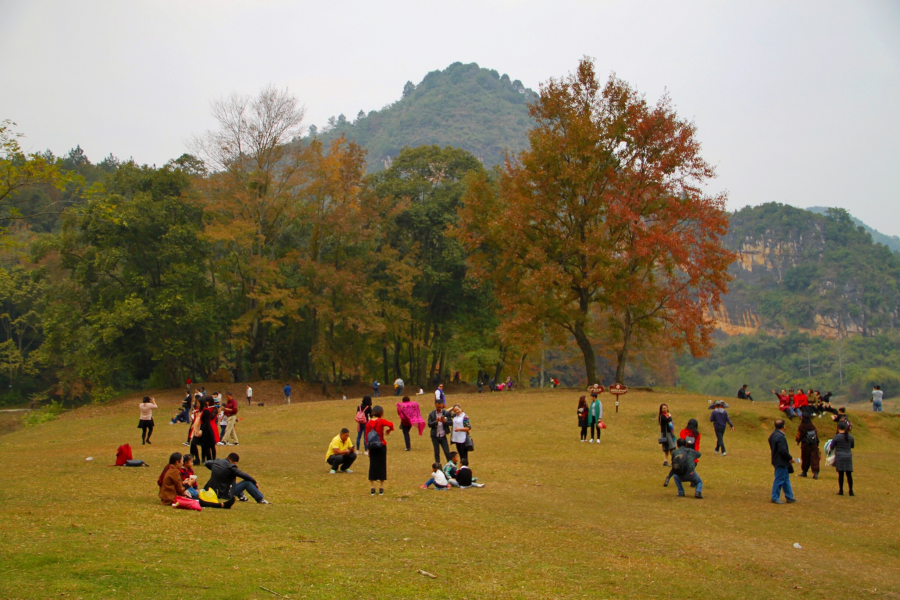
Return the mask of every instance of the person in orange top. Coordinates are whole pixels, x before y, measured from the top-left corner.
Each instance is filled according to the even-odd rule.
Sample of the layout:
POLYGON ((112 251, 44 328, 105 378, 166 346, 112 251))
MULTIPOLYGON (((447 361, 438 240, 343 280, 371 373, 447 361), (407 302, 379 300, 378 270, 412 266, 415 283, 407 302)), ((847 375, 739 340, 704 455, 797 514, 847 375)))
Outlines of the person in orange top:
POLYGON ((368 480, 371 486, 370 495, 375 496, 375 482, 379 482, 379 495, 384 495, 384 483, 387 477, 386 455, 387 451, 386 437, 394 428, 394 424, 383 418, 383 407, 375 405, 372 409, 372 418, 365 424, 365 440, 367 440, 370 463, 368 480))

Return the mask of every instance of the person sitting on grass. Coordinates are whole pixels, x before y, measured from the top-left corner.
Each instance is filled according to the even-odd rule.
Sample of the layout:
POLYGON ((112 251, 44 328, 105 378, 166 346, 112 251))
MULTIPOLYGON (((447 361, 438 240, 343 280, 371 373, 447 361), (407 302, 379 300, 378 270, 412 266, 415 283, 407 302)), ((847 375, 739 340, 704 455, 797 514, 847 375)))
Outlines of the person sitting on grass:
POLYGON ((428 489, 430 485, 434 484, 436 490, 442 491, 450 489, 450 485, 444 473, 441 469, 441 464, 436 462, 432 464, 432 476, 426 483, 421 486, 422 489, 428 489))
MULTIPOLYGON (((180 470, 183 466, 182 457, 181 453, 175 452, 170 455, 169 463, 161 478, 159 496, 163 504, 173 504, 178 496, 192 498, 184 486, 180 470)), ((230 509, 236 499, 232 497, 227 502, 212 503, 199 500, 201 507, 230 509)))
POLYGON ((743 386, 738 390, 737 394, 737 398, 741 399, 745 399, 753 402, 753 398, 748 389, 748 385, 743 383, 743 386))
POLYGON ((476 483, 477 478, 473 478, 473 474, 468 465, 468 460, 463 458, 460 462, 460 466, 456 475, 456 479, 459 484, 459 488, 466 489, 473 487, 479 488, 484 487, 484 484, 476 483))
POLYGON ((790 395, 782 388, 780 395, 773 388, 772 392, 778 398, 779 404, 779 410, 792 420, 797 416, 792 405, 792 400, 790 395))
MULTIPOLYGON (((696 473, 695 468, 696 462, 701 456, 701 454, 688 446, 685 439, 681 438, 676 441, 677 447, 672 456, 672 466, 671 475, 674 476, 679 498, 685 496, 683 485, 684 481, 690 482, 696 489, 695 494, 695 498, 702 499, 702 481, 696 473)), ((664 486, 668 484, 668 477, 667 480, 664 486)))
POLYGON ((236 497, 242 501, 248 501, 242 493, 247 492, 255 499, 258 504, 269 504, 258 488, 256 479, 239 469, 237 465, 240 459, 236 453, 231 453, 224 459, 214 459, 206 462, 204 466, 211 471, 211 476, 204 489, 215 491, 218 497, 232 500, 236 497), (243 480, 236 484, 238 476, 243 480))
POLYGON ((460 461, 458 453, 453 450, 450 454, 449 460, 443 468, 443 472, 449 484, 453 487, 459 487, 459 483, 456 481, 456 477, 460 461))
POLYGON ((357 458, 352 440, 350 440, 350 433, 348 428, 342 428, 339 435, 335 436, 329 445, 326 455, 326 461, 331 467, 330 474, 334 474, 338 472, 345 473, 352 473, 353 471, 349 468, 357 458))
POLYGON ((184 454, 182 460, 183 466, 179 469, 183 484, 190 497, 194 499, 199 499, 199 492, 197 482, 197 478, 192 467, 193 463, 193 457, 189 454, 184 454))

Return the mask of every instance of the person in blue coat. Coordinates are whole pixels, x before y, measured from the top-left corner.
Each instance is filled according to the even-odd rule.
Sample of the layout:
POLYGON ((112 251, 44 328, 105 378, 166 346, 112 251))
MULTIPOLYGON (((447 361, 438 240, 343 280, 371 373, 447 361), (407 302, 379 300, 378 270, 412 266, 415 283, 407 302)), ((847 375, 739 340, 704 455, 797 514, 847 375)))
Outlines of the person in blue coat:
POLYGON ((283 391, 284 395, 284 404, 289 405, 291 404, 291 395, 292 389, 289 382, 285 386, 283 391))

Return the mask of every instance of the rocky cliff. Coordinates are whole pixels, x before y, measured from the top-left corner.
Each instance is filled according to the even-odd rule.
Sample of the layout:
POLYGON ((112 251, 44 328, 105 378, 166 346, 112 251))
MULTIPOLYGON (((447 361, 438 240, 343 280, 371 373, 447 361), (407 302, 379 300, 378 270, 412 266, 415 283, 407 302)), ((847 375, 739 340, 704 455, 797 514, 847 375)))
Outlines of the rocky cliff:
POLYGON ((780 204, 772 203, 756 207, 748 207, 734 214, 726 243, 738 255, 730 270, 734 277, 729 293, 711 313, 723 335, 751 334, 761 330, 777 335, 793 330, 806 331, 814 335, 829 338, 841 338, 851 335, 867 335, 897 329, 900 315, 900 258, 883 245, 873 243, 870 234, 855 224, 846 212, 838 209, 822 215, 780 204))

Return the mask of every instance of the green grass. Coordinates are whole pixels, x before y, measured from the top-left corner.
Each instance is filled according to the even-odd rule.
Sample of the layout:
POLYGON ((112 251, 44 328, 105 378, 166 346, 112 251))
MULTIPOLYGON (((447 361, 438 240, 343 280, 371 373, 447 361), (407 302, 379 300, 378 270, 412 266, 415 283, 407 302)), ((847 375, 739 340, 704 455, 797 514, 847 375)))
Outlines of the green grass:
MULTIPOLYGON (((179 394, 161 394, 153 446, 139 445, 137 397, 113 405, 84 407, 50 422, 0 437, 0 463, 8 475, 0 493, 0 598, 277 598, 260 587, 294 598, 733 598, 900 597, 900 547, 894 526, 900 490, 894 467, 900 444, 900 415, 851 412, 857 434, 855 498, 836 497, 836 473, 825 466, 820 481, 792 478, 798 504, 777 506, 768 503, 772 475, 766 442, 776 405, 731 401, 730 413, 739 430, 727 433, 728 457, 715 457, 706 397, 638 392, 624 396, 618 415, 604 395, 608 428, 600 445, 579 443, 574 410, 579 391, 452 396, 472 417, 477 451, 471 455, 474 472, 487 487, 438 493, 420 490, 433 459, 429 438, 415 436, 411 453, 402 452, 402 434, 389 437, 389 485, 385 497, 368 497, 367 459, 361 456, 352 475, 328 475, 324 447, 341 426, 352 427, 356 401, 327 401, 241 410, 241 467, 258 477, 271 506, 238 503, 232 510, 179 511, 159 504, 155 481, 169 452, 181 450, 186 427, 166 424, 179 394), (701 421, 705 500, 677 498, 675 488, 660 485, 666 473, 656 439, 655 413, 659 402, 669 402, 679 428, 692 416, 701 421), (111 469, 116 446, 127 441, 151 469, 111 469), (438 575, 437 580, 421 576, 419 569, 438 575)), ((821 419, 822 438, 834 432, 832 423, 821 419)), ((382 398, 389 418, 395 414, 393 398, 382 398)))

